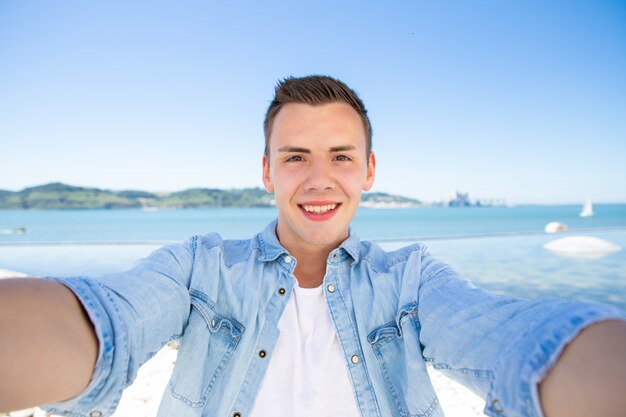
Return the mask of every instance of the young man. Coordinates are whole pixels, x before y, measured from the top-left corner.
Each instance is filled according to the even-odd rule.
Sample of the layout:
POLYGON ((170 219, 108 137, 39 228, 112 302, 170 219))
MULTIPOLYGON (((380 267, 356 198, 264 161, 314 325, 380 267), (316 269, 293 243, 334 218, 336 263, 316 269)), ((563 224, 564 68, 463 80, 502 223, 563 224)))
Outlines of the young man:
POLYGON ((372 187, 377 162, 371 148, 371 126, 361 99, 344 84, 327 76, 283 79, 267 112, 265 126, 266 150, 263 159, 263 183, 275 196, 279 218, 252 240, 225 241, 215 234, 191 237, 186 243, 161 248, 126 273, 108 275, 98 279, 18 280, 3 282, 0 294, 0 354, 0 410, 54 401, 45 407, 57 414, 96 417, 110 415, 140 366, 169 340, 181 338, 178 360, 159 409, 159 417, 226 416, 443 416, 425 369, 429 362, 487 399, 486 414, 501 416, 621 416, 626 414, 626 325, 622 311, 598 304, 556 300, 528 301, 495 297, 475 287, 429 255, 424 246, 417 244, 389 253, 350 234, 349 225, 359 205, 361 192, 372 187))

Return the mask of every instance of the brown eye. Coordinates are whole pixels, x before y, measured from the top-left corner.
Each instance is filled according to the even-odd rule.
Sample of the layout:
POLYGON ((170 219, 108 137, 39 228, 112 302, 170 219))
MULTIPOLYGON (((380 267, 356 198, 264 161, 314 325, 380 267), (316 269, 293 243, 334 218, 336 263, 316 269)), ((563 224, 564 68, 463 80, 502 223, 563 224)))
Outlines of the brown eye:
POLYGON ((351 161, 351 158, 349 156, 345 155, 339 155, 335 156, 334 160, 341 161, 351 161))
POLYGON ((299 155, 293 155, 295 156, 288 157, 286 160, 286 162, 297 162, 305 160, 299 155))

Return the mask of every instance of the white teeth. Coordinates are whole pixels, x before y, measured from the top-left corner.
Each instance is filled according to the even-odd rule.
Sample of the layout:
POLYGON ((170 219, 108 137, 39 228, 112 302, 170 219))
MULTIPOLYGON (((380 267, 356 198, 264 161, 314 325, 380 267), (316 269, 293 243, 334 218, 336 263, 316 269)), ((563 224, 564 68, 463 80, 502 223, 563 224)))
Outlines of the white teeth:
POLYGON ((332 204, 328 205, 319 206, 309 205, 303 205, 304 210, 308 212, 313 212, 317 214, 324 213, 325 213, 336 208, 338 204, 332 204))

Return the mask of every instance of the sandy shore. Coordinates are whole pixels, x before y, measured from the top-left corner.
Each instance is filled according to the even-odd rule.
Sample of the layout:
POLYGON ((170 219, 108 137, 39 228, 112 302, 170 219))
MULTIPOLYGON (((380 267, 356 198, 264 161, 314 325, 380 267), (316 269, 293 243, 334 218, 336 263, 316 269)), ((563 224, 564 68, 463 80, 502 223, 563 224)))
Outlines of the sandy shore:
POLYGON ((10 271, 9 270, 3 269, 0 268, 0 279, 4 278, 21 277, 26 277, 27 275, 22 273, 10 271))
MULTIPOLYGON (((161 396, 165 389, 176 360, 177 351, 175 343, 170 343, 159 352, 139 370, 137 378, 134 383, 125 390, 117 410, 112 417, 152 417, 156 416, 161 396)), ((464 387, 439 373, 429 367, 429 373, 446 417, 477 417, 484 416, 482 411, 486 403, 464 387)), ((0 417, 45 417, 46 415, 42 410, 35 408, 0 415, 0 417)), ((21 277, 26 275, 0 269, 0 278, 21 277)))

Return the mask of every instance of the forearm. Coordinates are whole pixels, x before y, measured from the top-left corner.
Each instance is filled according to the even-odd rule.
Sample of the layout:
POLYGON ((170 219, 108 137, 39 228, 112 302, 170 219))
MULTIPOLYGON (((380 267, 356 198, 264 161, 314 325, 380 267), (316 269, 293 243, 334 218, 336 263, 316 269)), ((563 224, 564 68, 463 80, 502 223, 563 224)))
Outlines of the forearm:
POLYGON ((0 280, 0 376, 0 412, 68 399, 80 393, 88 384, 92 375, 98 351, 98 341, 91 323, 80 303, 71 291, 59 283, 33 278, 0 280))
POLYGON ((626 415, 626 348, 626 322, 618 321, 603 321, 590 326, 579 334, 565 349, 553 368, 539 386, 539 393, 543 411, 546 417, 556 417, 563 416, 572 417, 585 416, 622 417, 626 415))

